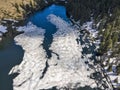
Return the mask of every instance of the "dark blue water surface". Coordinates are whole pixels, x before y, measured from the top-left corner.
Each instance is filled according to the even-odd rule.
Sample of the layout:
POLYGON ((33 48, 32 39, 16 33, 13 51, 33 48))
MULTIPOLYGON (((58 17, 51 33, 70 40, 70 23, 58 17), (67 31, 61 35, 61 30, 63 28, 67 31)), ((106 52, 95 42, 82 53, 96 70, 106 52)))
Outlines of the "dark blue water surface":
POLYGON ((13 38, 9 37, 8 37, 1 43, 1 47, 3 44, 3 46, 4 47, 0 48, 0 90, 13 90, 13 84, 12 86, 13 82, 13 77, 14 79, 16 75, 17 77, 17 74, 12 75, 8 75, 9 72, 12 68, 13 67, 16 65, 20 64, 23 58, 24 53, 23 49, 19 46, 15 44, 13 38))
POLYGON ((47 19, 47 15, 48 16, 51 14, 53 14, 60 17, 66 21, 69 22, 69 20, 66 15, 66 10, 64 6, 61 6, 53 4, 54 5, 52 5, 44 10, 36 13, 30 17, 29 17, 28 21, 32 22, 33 24, 39 27, 41 27, 46 30, 44 35, 45 37, 44 36, 43 46, 44 50, 45 48, 46 53, 46 57, 49 58, 50 58, 52 54, 51 55, 52 51, 50 50, 49 49, 49 48, 53 40, 53 35, 57 30, 55 26, 56 25, 51 24, 47 19))

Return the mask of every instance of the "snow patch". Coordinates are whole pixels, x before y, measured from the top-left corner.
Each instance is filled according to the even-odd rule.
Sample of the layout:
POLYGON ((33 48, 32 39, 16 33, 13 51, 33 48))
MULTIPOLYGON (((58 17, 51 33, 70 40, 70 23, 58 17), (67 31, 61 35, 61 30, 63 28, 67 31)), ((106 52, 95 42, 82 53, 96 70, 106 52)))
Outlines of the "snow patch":
MULTIPOLYGON (((83 30, 85 29, 90 32, 91 36, 95 38, 97 37, 98 31, 94 28, 93 27, 94 21, 92 20, 90 21, 89 21, 83 24, 84 25, 80 28, 83 30)), ((98 28, 99 23, 97 26, 98 28)))
POLYGON ((7 30, 7 27, 0 25, 0 42, 2 39, 3 34, 7 32, 6 28, 7 30))
POLYGON ((6 21, 18 22, 17 20, 11 19, 4 18, 5 22, 6 21))
POLYGON ((7 29, 6 31, 7 27, 0 25, 0 33, 6 33, 7 31, 7 29))

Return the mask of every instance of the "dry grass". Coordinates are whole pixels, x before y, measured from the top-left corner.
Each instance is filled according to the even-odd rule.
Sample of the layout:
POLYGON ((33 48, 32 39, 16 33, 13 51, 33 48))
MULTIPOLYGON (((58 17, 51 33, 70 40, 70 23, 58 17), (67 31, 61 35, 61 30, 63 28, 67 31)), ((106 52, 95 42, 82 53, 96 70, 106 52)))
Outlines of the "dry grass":
POLYGON ((12 4, 16 4, 14 3, 21 4, 23 2, 25 4, 27 4, 31 1, 29 0, 0 0, 0 19, 5 18, 9 18, 18 19, 22 17, 22 13, 18 13, 15 8, 15 7, 12 6, 12 4))

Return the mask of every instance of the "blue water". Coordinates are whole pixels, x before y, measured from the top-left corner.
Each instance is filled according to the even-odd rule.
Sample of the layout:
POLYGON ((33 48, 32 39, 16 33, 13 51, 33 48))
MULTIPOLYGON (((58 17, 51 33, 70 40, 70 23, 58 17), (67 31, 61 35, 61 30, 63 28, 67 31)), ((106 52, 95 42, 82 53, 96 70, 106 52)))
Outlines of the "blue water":
POLYGON ((29 16, 28 23, 30 21, 31 22, 35 25, 39 27, 41 27, 46 30, 44 35, 45 37, 43 43, 43 48, 44 48, 46 52, 46 56, 47 58, 51 58, 52 57, 52 53, 51 55, 52 51, 50 50, 49 49, 50 45, 51 46, 53 39, 53 35, 57 30, 55 26, 56 25, 51 24, 47 19, 47 16, 51 14, 53 14, 60 17, 64 20, 68 22, 69 22, 69 20, 66 15, 66 8, 63 6, 53 4, 53 5, 50 6, 44 10, 36 13, 30 17, 29 16))
POLYGON ((31 15, 28 19, 28 21, 32 21, 31 22, 39 27, 41 27, 47 29, 47 31, 53 31, 55 30, 51 30, 55 28, 52 28, 55 26, 53 25, 47 20, 47 16, 51 14, 53 14, 60 17, 66 21, 68 22, 69 20, 66 15, 66 8, 63 6, 53 4, 53 5, 50 6, 46 8, 42 11, 37 12, 33 15, 31 15))

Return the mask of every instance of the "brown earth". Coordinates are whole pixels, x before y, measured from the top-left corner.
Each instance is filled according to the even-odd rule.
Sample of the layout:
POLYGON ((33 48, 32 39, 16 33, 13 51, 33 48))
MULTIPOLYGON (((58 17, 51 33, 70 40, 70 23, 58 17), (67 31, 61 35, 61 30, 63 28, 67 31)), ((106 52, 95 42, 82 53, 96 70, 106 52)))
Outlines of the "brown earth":
POLYGON ((17 5, 24 4, 25 5, 31 3, 29 2, 34 0, 0 0, 0 19, 7 18, 18 19, 23 18, 23 12, 25 11, 20 8, 18 9, 21 9, 21 12, 18 13, 16 9, 15 4, 17 5))
MULTIPOLYGON (((45 0, 0 0, 0 20, 5 19, 5 18, 10 19, 21 20, 22 19, 23 21, 24 18, 32 13, 33 13, 38 10, 40 10, 53 3, 53 2, 57 2, 57 1, 57 0, 47 0, 48 3, 47 4, 45 0)), ((61 2, 59 0, 58 1, 58 2, 61 2)))

